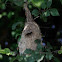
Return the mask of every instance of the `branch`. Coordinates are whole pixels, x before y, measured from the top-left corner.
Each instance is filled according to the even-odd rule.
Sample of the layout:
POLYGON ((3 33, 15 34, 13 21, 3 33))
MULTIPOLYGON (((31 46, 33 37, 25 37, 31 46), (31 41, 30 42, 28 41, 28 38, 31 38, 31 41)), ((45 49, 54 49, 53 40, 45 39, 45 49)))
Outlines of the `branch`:
MULTIPOLYGON (((52 51, 51 53, 58 53, 59 50, 54 50, 56 51, 52 51)), ((42 54, 46 54, 46 52, 39 52, 42 54)))
POLYGON ((34 18, 34 20, 40 17, 41 16, 38 16, 34 18))

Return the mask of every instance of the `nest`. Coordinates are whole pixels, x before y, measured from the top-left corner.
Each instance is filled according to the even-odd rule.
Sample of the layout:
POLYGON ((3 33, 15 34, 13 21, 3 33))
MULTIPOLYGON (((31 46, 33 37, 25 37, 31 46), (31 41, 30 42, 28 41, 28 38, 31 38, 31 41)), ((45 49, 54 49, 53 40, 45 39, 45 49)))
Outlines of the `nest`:
POLYGON ((36 39, 41 39, 41 34, 40 29, 38 25, 33 19, 31 14, 27 6, 27 4, 24 5, 24 6, 26 17, 27 22, 25 22, 25 24, 24 28, 22 32, 21 39, 18 43, 19 51, 20 54, 23 54, 26 49, 29 49, 36 50, 36 46, 38 45, 34 42, 36 39))

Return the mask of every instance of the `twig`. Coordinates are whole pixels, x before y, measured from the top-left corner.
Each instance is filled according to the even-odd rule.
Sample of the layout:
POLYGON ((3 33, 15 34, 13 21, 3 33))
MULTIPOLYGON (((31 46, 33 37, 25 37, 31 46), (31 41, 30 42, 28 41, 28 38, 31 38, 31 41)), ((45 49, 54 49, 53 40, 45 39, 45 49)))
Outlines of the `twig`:
POLYGON ((41 16, 38 16, 34 18, 34 20, 40 17, 41 16))
POLYGON ((57 51, 52 51, 52 53, 56 53, 60 50, 55 50, 57 51))
MULTIPOLYGON (((57 51, 53 51, 50 53, 58 53, 59 50, 55 50, 57 51)), ((40 52, 41 54, 45 54, 47 52, 40 52)))

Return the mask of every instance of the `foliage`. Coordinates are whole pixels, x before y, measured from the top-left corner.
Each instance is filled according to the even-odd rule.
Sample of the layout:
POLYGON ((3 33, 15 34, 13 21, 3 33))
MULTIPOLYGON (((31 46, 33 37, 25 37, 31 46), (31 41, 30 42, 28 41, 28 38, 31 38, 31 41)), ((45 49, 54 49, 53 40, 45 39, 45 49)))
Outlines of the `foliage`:
POLYGON ((60 1, 62 5, 62 0, 60 0, 60 1))
MULTIPOLYGON (((9 56, 10 55, 14 56, 10 59, 10 62, 14 62, 14 61, 18 60, 18 62, 23 62, 21 61, 28 62, 33 62, 37 61, 38 62, 43 61, 44 58, 48 60, 51 60, 53 57, 55 61, 58 60, 58 62, 61 62, 59 60, 54 57, 52 53, 54 53, 50 50, 52 50, 52 48, 50 44, 48 43, 47 42, 47 47, 43 45, 40 44, 41 40, 38 39, 34 41, 37 43, 37 49, 35 51, 30 49, 26 49, 24 53, 25 54, 18 55, 15 57, 16 54, 13 52, 12 52, 7 48, 6 48, 2 50, 0 46, 0 52, 1 54, 5 54, 9 56), (50 48, 47 48, 48 47, 50 48), (46 52, 45 53, 45 51, 46 51, 46 52)), ((57 50, 59 51, 56 53, 61 54, 62 54, 62 50, 57 50)), ((62 49, 62 47, 60 48, 61 49, 62 49)), ((1 58, 1 57, 0 56, 0 58, 1 58)))
POLYGON ((39 15, 39 11, 36 9, 35 8, 32 12, 32 15, 36 16, 35 17, 39 15))
POLYGON ((0 47, 0 54, 5 54, 9 56, 10 55, 15 55, 15 53, 11 51, 10 50, 9 48, 1 49, 1 45, 0 47))
MULTIPOLYGON (((42 42, 42 46, 40 43, 42 41, 38 39, 34 41, 37 43, 37 47, 35 51, 31 50, 32 49, 27 49, 25 50, 25 54, 21 54, 21 55, 17 53, 19 52, 15 49, 17 49, 17 44, 13 43, 15 44, 11 44, 10 48, 6 48, 2 49, 0 45, 0 59, 3 59, 3 57, 5 54, 8 55, 8 58, 10 62, 15 62, 13 61, 22 62, 31 62, 38 61, 36 62, 45 61, 43 60, 49 61, 53 59, 53 62, 60 62, 60 61, 55 55, 57 52, 60 56, 62 53, 62 45, 59 50, 56 50, 58 46, 55 47, 51 46, 49 42, 43 43, 42 42)), ((24 1, 25 0, 0 0, 0 27, 2 27, 2 28, 0 28, 1 30, 3 28, 4 23, 5 24, 4 28, 6 28, 8 29, 8 27, 11 31, 10 30, 11 34, 11 35, 8 35, 12 38, 13 38, 19 41, 21 38, 21 34, 24 27, 25 20, 25 16, 23 10, 22 12, 24 1), (12 37, 10 36, 12 35, 12 37)), ((32 14, 36 19, 38 15, 40 17, 38 18, 44 22, 47 22, 48 18, 48 17, 55 16, 60 16, 59 11, 59 10, 56 5, 54 6, 53 7, 53 2, 55 1, 52 0, 28 0, 28 6, 31 11, 32 14)), ((54 29, 55 27, 55 25, 54 25, 50 28, 54 29)), ((60 0, 59 1, 62 5, 62 0, 60 0)), ((11 43, 11 40, 9 39, 7 40, 10 40, 11 43)), ((5 40, 6 40, 6 39, 2 38, 5 40)), ((60 34, 59 32, 58 35, 60 34)), ((3 31, 5 31, 4 29, 3 31)), ((60 41, 62 41, 61 39, 60 41)), ((5 45, 7 45, 6 43, 5 45)))
POLYGON ((62 45, 60 49, 58 52, 58 54, 62 54, 62 45))

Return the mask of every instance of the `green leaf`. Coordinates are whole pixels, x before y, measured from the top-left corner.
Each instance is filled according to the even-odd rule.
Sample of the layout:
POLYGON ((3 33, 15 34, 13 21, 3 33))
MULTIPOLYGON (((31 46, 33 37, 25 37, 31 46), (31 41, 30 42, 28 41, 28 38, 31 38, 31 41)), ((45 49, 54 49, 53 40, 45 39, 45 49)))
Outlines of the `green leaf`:
POLYGON ((26 49, 24 52, 24 53, 29 54, 33 53, 34 51, 30 49, 26 49))
POLYGON ((6 49, 1 49, 0 52, 0 54, 5 54, 9 56, 9 55, 13 55, 14 52, 11 52, 9 48, 4 48, 6 49))
POLYGON ((7 56, 12 55, 12 53, 9 48, 5 48, 4 50, 6 55, 9 55, 7 56))
POLYGON ((47 8, 49 8, 51 6, 52 2, 52 0, 47 0, 47 8))
POLYGON ((24 1, 25 0, 13 0, 14 4, 18 5, 16 6, 21 6, 22 8, 24 1))
POLYGON ((2 15, 5 16, 8 14, 5 12, 3 12, 2 15))
POLYGON ((62 0, 60 0, 60 1, 62 5, 62 0))
POLYGON ((0 59, 4 58, 3 57, 0 53, 0 59))
POLYGON ((49 42, 47 42, 47 45, 49 49, 53 49, 49 42))
POLYGON ((20 30, 20 33, 16 33, 15 38, 16 40, 20 35, 20 38, 18 40, 19 42, 21 38, 20 34, 21 32, 20 30))
POLYGON ((41 44, 39 44, 38 43, 37 48, 39 51, 43 49, 42 48, 41 44))
POLYGON ((62 49, 62 45, 60 49, 61 51, 62 49))
POLYGON ((34 58, 32 56, 28 58, 27 61, 28 62, 35 62, 34 58))
POLYGON ((3 10, 7 8, 6 7, 4 3, 3 3, 1 7, 3 10))
POLYGON ((48 8, 51 6, 52 2, 52 0, 44 0, 41 5, 42 10, 43 9, 48 8))
POLYGON ((60 49, 58 52, 58 54, 62 54, 62 45, 60 49))
POLYGON ((12 16, 12 12, 9 12, 7 16, 9 18, 13 17, 12 16))
POLYGON ((0 46, 0 51, 1 49, 1 44, 0 46))
POLYGON ((38 50, 38 53, 36 50, 35 52, 30 55, 36 60, 34 61, 36 61, 42 57, 43 55, 40 54, 38 50))
POLYGON ((54 57, 54 62, 61 62, 58 58, 54 57))
POLYGON ((43 9, 47 8, 46 7, 46 5, 45 1, 43 1, 41 7, 43 9))
POLYGON ((62 54, 62 50, 60 50, 59 49, 58 54, 62 54))
POLYGON ((18 43, 21 39, 21 36, 19 36, 18 41, 18 43))
POLYGON ((34 6, 40 8, 41 8, 41 6, 44 1, 45 0, 32 0, 33 7, 34 6))
POLYGON ((17 22, 12 25, 12 30, 15 30, 17 27, 18 25, 18 28, 23 27, 23 22, 17 22))
POLYGON ((46 51, 51 52, 51 50, 47 48, 46 51))
POLYGON ((46 11, 42 14, 47 17, 48 16, 50 16, 50 14, 49 10, 46 11))
POLYGON ((35 58, 36 61, 41 58, 41 55, 40 54, 36 54, 34 58, 35 58))
POLYGON ((15 57, 19 60, 18 61, 24 60, 22 59, 24 58, 18 55, 15 57))
POLYGON ((12 57, 10 61, 8 62, 14 62, 16 59, 16 57, 12 57))
POLYGON ((32 0, 28 0, 29 3, 33 1, 32 0))
POLYGON ((16 58, 19 62, 27 62, 27 60, 26 55, 22 54, 21 55, 17 55, 16 58))
POLYGON ((39 15, 39 11, 36 9, 35 8, 32 12, 32 15, 36 16, 35 17, 39 15))
POLYGON ((35 42, 35 43, 40 44, 41 42, 41 40, 40 39, 36 39, 35 42))
POLYGON ((3 16, 2 13, 1 15, 0 13, 0 20, 3 16))
POLYGON ((10 49, 8 48, 6 48, 4 49, 5 53, 10 53, 10 49))
POLYGON ((42 18, 44 22, 47 22, 47 17, 44 16, 43 13, 40 15, 41 20, 42 18))
POLYGON ((53 8, 49 10, 51 11, 50 12, 52 16, 59 16, 59 13, 57 9, 53 8))
POLYGON ((5 51, 1 49, 0 52, 0 54, 5 54, 5 51))
POLYGON ((16 32, 14 31, 11 32, 11 33, 13 37, 15 36, 16 32))
POLYGON ((32 5, 27 6, 30 8, 28 9, 32 9, 32 5))
POLYGON ((46 55, 46 59, 51 60, 53 56, 53 54, 49 52, 47 52, 46 55))

